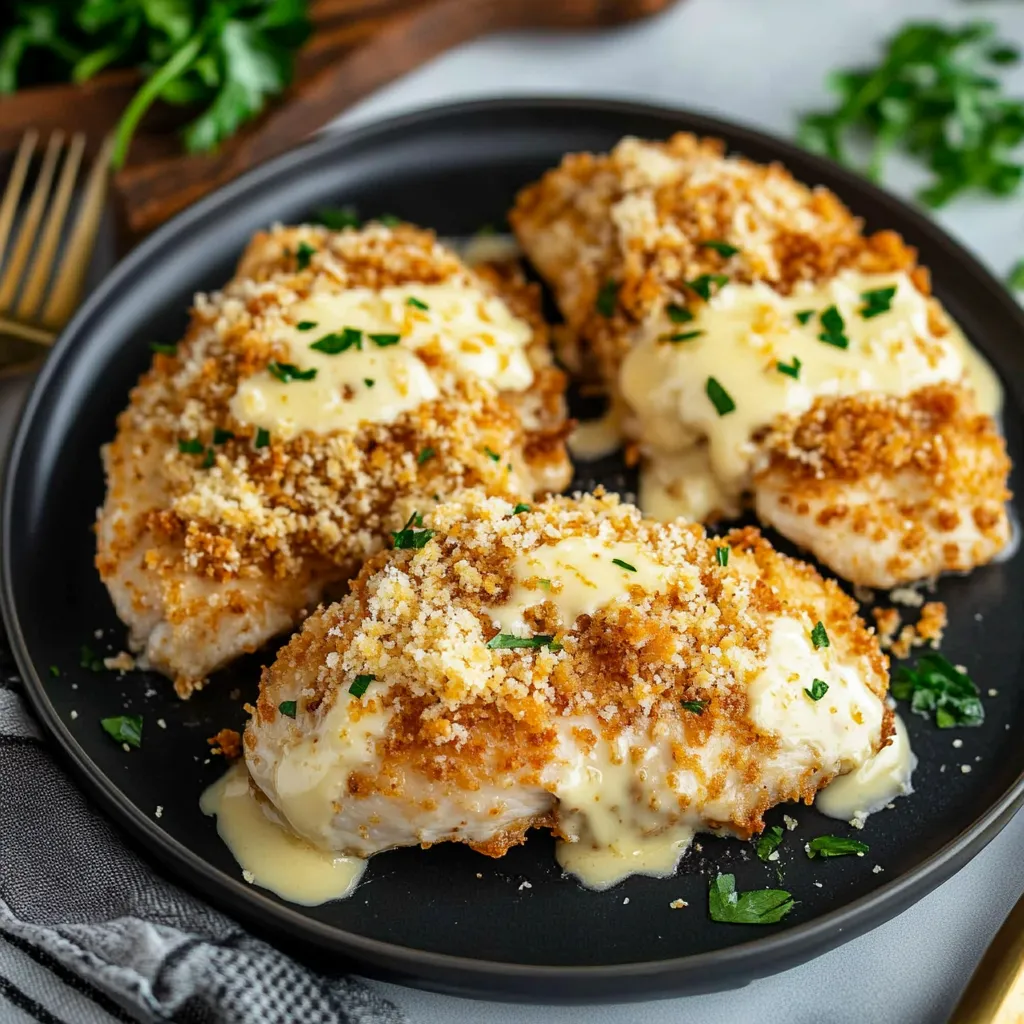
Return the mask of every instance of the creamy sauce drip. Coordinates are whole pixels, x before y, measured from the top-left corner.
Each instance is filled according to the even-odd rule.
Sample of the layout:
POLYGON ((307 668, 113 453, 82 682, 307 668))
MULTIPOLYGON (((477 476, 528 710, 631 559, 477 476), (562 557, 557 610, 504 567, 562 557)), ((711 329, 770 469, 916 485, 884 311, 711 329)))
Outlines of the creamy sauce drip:
POLYGON ((631 411, 628 432, 639 439, 646 461, 640 499, 644 510, 703 519, 715 510, 733 512, 749 480, 756 449, 753 436, 781 414, 804 412, 820 395, 843 395, 869 391, 902 396, 934 382, 967 380, 975 389, 981 410, 995 414, 1001 401, 998 378, 957 329, 941 337, 930 333, 927 301, 904 274, 868 275, 848 271, 822 285, 798 287, 791 296, 782 296, 764 283, 725 285, 684 329, 703 332, 692 340, 672 343, 661 339, 683 329, 659 318, 628 354, 620 372, 620 390, 631 411), (819 340, 823 330, 818 314, 832 306, 839 308, 849 346, 844 350, 819 340), (863 291, 896 286, 889 311, 868 319, 860 315, 863 291), (721 416, 706 392, 708 379, 713 377, 735 403, 735 409, 721 416), (678 462, 698 446, 707 446, 703 463, 678 462), (801 361, 798 379, 779 371, 778 364, 794 365, 794 359, 801 361), (797 312, 816 311, 806 324, 798 322, 797 312))
POLYGON ((861 825, 868 815, 886 807, 894 798, 912 793, 911 778, 918 761, 912 750, 905 726, 899 715, 895 720, 895 733, 890 744, 849 773, 839 777, 817 794, 814 806, 827 816, 861 825))
POLYGON ((274 338, 288 345, 287 361, 303 371, 316 370, 314 379, 280 381, 265 369, 243 380, 231 402, 231 412, 239 421, 261 427, 284 439, 304 431, 323 433, 353 427, 362 422, 388 422, 440 394, 439 380, 417 353, 442 358, 457 374, 483 380, 502 390, 523 391, 533 382, 533 370, 525 351, 533 333, 528 323, 513 315, 502 300, 480 290, 453 283, 391 287, 375 290, 359 288, 331 294, 322 292, 288 309, 292 324, 279 330, 274 338), (342 333, 346 327, 362 331, 361 348, 352 346, 334 356, 309 347, 327 335, 342 333), (400 343, 379 346, 368 335, 400 335, 400 343), (428 306, 425 310, 409 304, 410 297, 428 306), (316 325, 304 331, 297 328, 304 322, 316 325))
POLYGON ((555 606, 564 628, 571 628, 580 615, 591 615, 612 602, 630 600, 632 588, 639 587, 649 594, 665 587, 666 569, 658 564, 637 544, 629 542, 605 542, 593 537, 571 537, 518 556, 513 567, 516 583, 504 604, 486 610, 503 632, 527 635, 532 631, 524 620, 524 612, 547 601, 555 606), (616 564, 615 559, 627 563, 634 571, 616 564))
POLYGON ((622 447, 623 441, 621 418, 618 410, 613 407, 605 415, 598 419, 580 422, 573 431, 568 440, 568 447, 575 458, 585 461, 593 461, 611 455, 622 447))
POLYGON ((349 895, 358 882, 367 863, 361 858, 342 856, 316 848, 271 820, 251 793, 248 773, 243 763, 237 763, 201 794, 200 806, 204 814, 216 816, 218 832, 249 880, 260 887, 268 889, 289 902, 307 906, 314 906, 349 895))

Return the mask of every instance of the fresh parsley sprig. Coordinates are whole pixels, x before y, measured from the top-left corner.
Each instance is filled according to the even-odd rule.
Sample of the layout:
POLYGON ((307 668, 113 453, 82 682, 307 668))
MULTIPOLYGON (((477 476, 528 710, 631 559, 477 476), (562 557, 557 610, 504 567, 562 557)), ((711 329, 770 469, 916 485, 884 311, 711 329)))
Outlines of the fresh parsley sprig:
POLYGON ((768 889, 737 893, 735 889, 735 876, 731 874, 719 874, 709 886, 709 915, 713 921, 724 923, 749 924, 771 924, 779 922, 791 911, 796 903, 788 891, 768 889))
POLYGON ((984 720, 984 711, 978 688, 970 678, 954 666, 942 655, 936 652, 922 654, 914 668, 899 666, 891 683, 891 691, 896 700, 910 700, 913 711, 928 718, 933 712, 936 725, 940 728, 950 728, 958 726, 980 726, 984 720))

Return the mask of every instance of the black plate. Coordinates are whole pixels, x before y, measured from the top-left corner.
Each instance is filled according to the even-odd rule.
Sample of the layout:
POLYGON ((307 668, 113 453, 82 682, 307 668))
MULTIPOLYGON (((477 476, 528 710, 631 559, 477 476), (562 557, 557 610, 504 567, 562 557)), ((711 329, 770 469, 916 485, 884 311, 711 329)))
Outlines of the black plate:
POLYGON ((691 114, 621 103, 527 100, 468 104, 411 115, 319 141, 277 160, 202 201, 152 236, 119 265, 76 316, 35 386, 12 449, 3 508, 3 612, 36 711, 79 779, 129 836, 183 883, 279 944, 338 965, 339 953, 370 973, 448 991, 545 1000, 627 998, 734 986, 816 955, 897 913, 944 880, 992 838, 1022 801, 1024 702, 1022 694, 1024 555, 938 586, 952 616, 943 651, 967 666, 986 693, 987 723, 962 733, 963 748, 952 748, 954 733, 907 715, 919 764, 916 795, 871 819, 861 837, 872 845, 867 857, 809 861, 801 844, 821 832, 851 832, 808 808, 778 808, 768 820, 779 823, 785 809, 800 821, 781 849, 785 883, 801 903, 782 925, 767 927, 715 925, 706 918, 706 883, 718 867, 735 872, 739 889, 775 884, 775 868, 753 858, 750 844, 705 838, 674 879, 634 878, 605 893, 588 892, 558 874, 550 841, 539 835, 495 862, 455 845, 394 851, 376 857, 353 898, 312 909, 297 908, 247 884, 196 800, 222 767, 207 755, 206 736, 243 720, 241 701, 254 697, 258 667, 272 652, 237 665, 186 704, 157 676, 94 674, 79 667, 79 645, 120 650, 124 634, 93 568, 92 520, 104 490, 98 454, 136 377, 149 361, 148 341, 179 337, 193 292, 224 282, 249 235, 275 220, 296 221, 324 202, 356 203, 365 214, 387 211, 456 235, 502 219, 516 190, 572 150, 604 150, 626 133, 660 138, 679 128, 719 136, 755 160, 783 160, 802 180, 829 185, 875 228, 895 228, 920 249, 942 301, 999 369, 1009 392, 1005 425, 1013 460, 1021 464, 1024 318, 1014 301, 978 263, 926 218, 851 174, 789 145, 743 128, 691 114), (145 714, 144 748, 127 755, 100 730, 97 719, 127 709, 145 714), (688 909, 669 909, 676 897, 689 901, 688 909))

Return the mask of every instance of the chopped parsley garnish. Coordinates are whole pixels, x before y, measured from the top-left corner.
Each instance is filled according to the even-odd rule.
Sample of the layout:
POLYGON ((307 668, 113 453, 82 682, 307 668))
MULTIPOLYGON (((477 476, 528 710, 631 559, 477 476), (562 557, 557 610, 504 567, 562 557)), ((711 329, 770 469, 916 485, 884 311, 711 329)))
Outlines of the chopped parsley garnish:
POLYGON ((375 385, 375 380, 370 378, 364 378, 364 383, 367 388, 373 388, 375 385))
POLYGON ((1013 267, 1007 277, 1007 283, 1010 288, 1019 291, 1024 290, 1024 260, 1020 260, 1013 267))
POLYGON ((371 674, 360 674, 355 677, 349 688, 349 693, 358 698, 362 697, 368 688, 370 683, 375 681, 375 676, 371 674))
POLYGON ((618 301, 618 294, 620 286, 617 282, 610 280, 604 283, 599 290, 595 302, 595 308, 599 314, 607 318, 612 317, 615 313, 618 301))
POLYGON ((143 720, 142 715, 120 715, 101 719, 100 724, 104 731, 113 739, 118 742, 137 749, 141 747, 143 720))
POLYGON ((56 678, 60 678, 60 671, 57 665, 50 665, 49 668, 49 672, 52 677, 56 678))
POLYGON ((773 924, 785 917, 796 904, 792 896, 788 891, 768 889, 737 893, 735 889, 735 877, 731 874, 719 874, 709 887, 709 915, 713 921, 724 923, 749 924, 773 924))
POLYGON ((791 364, 787 364, 780 361, 776 363, 776 367, 779 372, 788 376, 794 379, 799 379, 802 362, 798 357, 793 356, 791 364))
POLYGON ((335 355, 343 353, 353 347, 361 351, 363 334, 361 330, 349 327, 345 327, 340 333, 335 332, 326 335, 309 345, 311 349, 330 355, 335 355))
POLYGON ((177 343, 162 343, 152 342, 149 346, 154 353, 174 357, 177 353, 177 343))
POLYGON ((543 578, 538 578, 537 583, 545 590, 550 590, 552 583, 551 579, 543 578))
POLYGON ((779 846, 783 839, 783 830, 781 826, 773 826, 766 829, 758 839, 756 845, 756 853, 759 859, 766 862, 769 860, 770 856, 779 846))
POLYGON ((979 697, 979 692, 974 682, 939 653, 931 652, 921 656, 913 669, 903 665, 897 669, 891 685, 891 692, 896 699, 910 700, 912 711, 927 717, 933 712, 936 725, 941 728, 951 728, 957 726, 980 726, 984 720, 984 709, 979 697))
POLYGON ((81 667, 94 672, 100 672, 105 670, 104 660, 98 655, 87 645, 82 645, 80 649, 80 665, 81 667))
POLYGON ((524 503, 518 503, 513 507, 512 515, 517 515, 521 513, 530 512, 531 510, 531 505, 524 503))
POLYGON ((232 431, 217 427, 214 429, 213 436, 213 443, 216 445, 220 445, 234 439, 235 435, 232 431))
POLYGON ((829 686, 824 680, 815 677, 810 688, 805 688, 804 691, 807 696, 814 701, 819 701, 828 692, 829 686))
POLYGON ((487 649, 535 649, 546 647, 556 652, 562 650, 562 645, 554 641, 554 635, 538 635, 531 637, 519 637, 512 634, 499 633, 486 644, 487 649))
POLYGON ((402 223, 402 219, 396 215, 388 213, 382 213, 377 219, 380 224, 387 227, 395 227, 402 223))
POLYGON ((308 267, 312 256, 317 252, 316 248, 304 241, 300 241, 295 252, 297 269, 301 271, 308 267))
POLYGON ((435 448, 427 446, 420 450, 417 456, 417 461, 418 465, 422 465, 431 459, 435 457, 436 453, 435 448))
POLYGON ((705 301, 709 301, 713 292, 727 283, 729 278, 725 275, 717 274, 704 274, 691 281, 686 282, 687 286, 705 301))
POLYGON ((862 318, 869 319, 889 311, 891 307, 892 300, 896 292, 896 286, 867 290, 860 295, 865 304, 859 311, 862 318))
POLYGON ((494 451, 489 447, 485 446, 483 450, 489 459, 494 462, 499 462, 501 458, 500 454, 494 451))
POLYGON ((297 711, 297 703, 294 699, 281 702, 278 706, 278 710, 283 715, 295 719, 297 711))
POLYGON ((183 440, 179 439, 178 444, 178 449, 180 453, 187 454, 202 454, 206 448, 198 438, 183 440))
POLYGON ((691 322, 694 318, 694 314, 684 306, 674 303, 666 305, 666 312, 669 319, 672 323, 681 324, 691 322))
POLYGON ((416 298, 411 296, 406 299, 406 305, 423 311, 429 310, 429 305, 416 298))
POLYGON ((716 549, 716 558, 718 565, 724 567, 728 565, 730 548, 726 546, 718 546, 716 549))
POLYGON ((314 329, 318 326, 318 322, 305 320, 306 321, 301 321, 296 324, 296 330, 304 332, 314 329))
POLYGON ((254 447, 261 448, 269 446, 270 442, 270 436, 269 431, 264 428, 258 428, 255 436, 254 447))
POLYGON ((735 410, 735 403, 728 393, 714 377, 708 377, 706 384, 706 394, 714 406, 719 416, 727 415, 735 410))
POLYGON ((418 512, 414 512, 400 531, 392 532, 394 549, 422 549, 434 535, 435 531, 430 529, 413 529, 412 527, 423 527, 423 518, 418 512))
POLYGON ((842 349, 848 348, 850 342, 844 333, 845 324, 842 316, 834 304, 821 313, 820 320, 823 331, 818 336, 819 340, 835 347, 842 349))
POLYGON ((321 224, 332 230, 342 230, 346 228, 360 228, 361 220, 355 207, 351 206, 345 206, 339 208, 327 207, 316 210, 314 214, 314 219, 321 224))
POLYGON ((700 247, 712 249, 724 258, 728 258, 740 252, 739 248, 726 242, 719 240, 707 240, 699 243, 700 247))
POLYGON ((368 335, 371 341, 379 347, 386 347, 398 344, 402 338, 399 334, 389 333, 377 333, 368 335))
POLYGON ((815 649, 822 648, 829 648, 830 642, 826 629, 821 621, 818 621, 811 631, 811 639, 815 649))
POLYGON ((208 447, 205 452, 205 455, 201 467, 205 469, 211 468, 214 464, 215 460, 215 454, 212 447, 208 447))
POLYGON ((303 371, 293 364, 274 361, 267 364, 267 371, 275 378, 283 383, 294 381, 303 381, 315 379, 318 369, 313 368, 303 371))
POLYGON ((823 835, 813 839, 807 844, 806 851, 809 858, 842 856, 854 854, 864 854, 870 850, 869 845, 854 839, 829 835, 823 835))
POLYGON ((796 312, 795 317, 799 324, 805 325, 815 316, 815 310, 811 309, 796 312))
POLYGON ((625 561, 615 557, 612 561, 616 566, 620 567, 629 572, 637 572, 636 567, 625 561))
POLYGON ((675 343, 689 341, 701 336, 706 332, 702 330, 694 330, 692 331, 661 335, 660 340, 675 343))
POLYGON ((698 715, 702 715, 705 709, 709 704, 710 700, 691 700, 689 701, 681 701, 681 707, 690 712, 698 715))

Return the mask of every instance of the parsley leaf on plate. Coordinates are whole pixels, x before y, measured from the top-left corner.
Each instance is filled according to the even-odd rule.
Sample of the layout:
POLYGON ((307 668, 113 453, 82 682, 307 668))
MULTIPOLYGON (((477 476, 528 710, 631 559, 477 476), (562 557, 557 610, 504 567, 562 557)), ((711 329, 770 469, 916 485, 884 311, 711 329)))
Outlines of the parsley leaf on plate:
POLYGON ((142 715, 120 715, 101 719, 100 724, 104 731, 117 742, 126 744, 137 749, 141 747, 143 720, 142 715))
POLYGON ((806 845, 806 851, 809 858, 822 857, 831 857, 851 855, 861 855, 869 851, 870 847, 866 844, 856 839, 831 835, 823 835, 813 839, 806 845))
POLYGON ((764 831, 758 839, 756 843, 756 852, 759 859, 763 861, 768 861, 771 855, 781 843, 783 839, 783 829, 779 826, 771 826, 764 831))
POLYGON ((735 877, 731 874, 719 874, 709 887, 709 915, 715 922, 745 924, 768 924, 777 923, 789 913, 796 904, 788 891, 767 889, 738 893, 735 889, 735 877))
POLYGON ((919 658, 915 667, 899 666, 892 680, 891 693, 898 700, 910 700, 913 711, 927 718, 932 712, 939 728, 981 725, 985 718, 978 688, 970 678, 954 666, 943 655, 930 651, 919 658))

